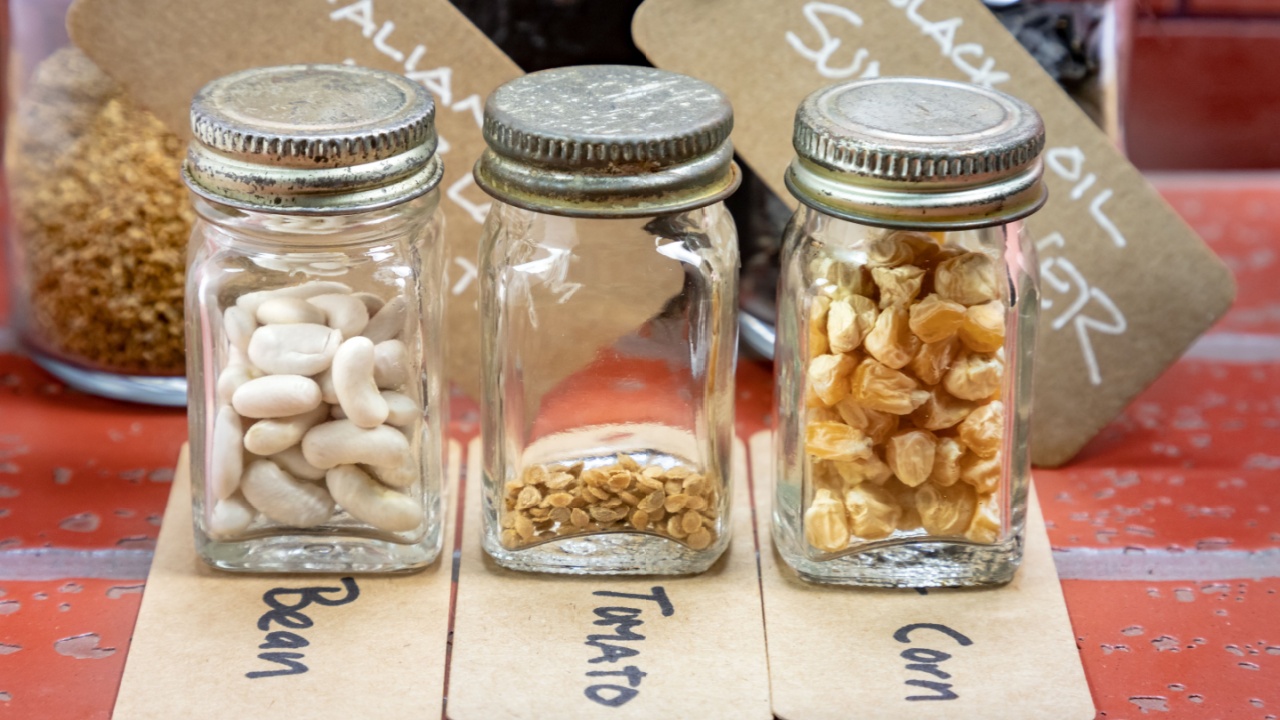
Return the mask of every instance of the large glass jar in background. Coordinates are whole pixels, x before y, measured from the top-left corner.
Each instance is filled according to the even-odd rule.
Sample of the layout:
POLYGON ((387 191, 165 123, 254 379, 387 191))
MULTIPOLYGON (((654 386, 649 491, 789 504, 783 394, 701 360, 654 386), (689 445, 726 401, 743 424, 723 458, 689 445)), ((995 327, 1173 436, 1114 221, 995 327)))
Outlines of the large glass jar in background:
POLYGON ((797 111, 794 138, 797 155, 786 175, 787 186, 802 204, 785 232, 779 289, 773 537, 781 556, 807 580, 830 583, 912 587, 998 584, 1010 580, 1021 560, 1029 475, 1027 435, 1030 400, 1030 356, 1038 307, 1035 253, 1018 223, 1046 201, 1039 156, 1044 144, 1043 122, 1032 107, 1003 93, 953 81, 890 77, 831 86, 808 96, 797 111))
POLYGON ((480 248, 483 347, 484 549, 500 564, 513 569, 567 573, 693 573, 708 568, 728 545, 738 249, 733 222, 721 202, 739 183, 729 138, 733 111, 722 93, 702 81, 648 67, 586 66, 538 72, 502 85, 486 102, 484 133, 489 147, 475 168, 477 183, 495 198, 480 248))
POLYGON ((209 84, 192 100, 193 141, 183 170, 199 215, 192 242, 187 294, 190 393, 189 414, 196 547, 204 560, 217 568, 248 571, 388 572, 418 569, 433 561, 441 548, 442 431, 448 416, 442 385, 442 245, 437 186, 442 176, 431 97, 418 85, 398 75, 351 66, 317 65, 255 69, 227 76, 209 84))
POLYGON ((68 41, 64 22, 70 0, 13 0, 8 3, 8 114, 5 131, 5 177, 9 202, 10 287, 13 299, 12 325, 34 361, 76 389, 114 398, 162 405, 182 405, 186 400, 183 318, 183 290, 186 247, 194 215, 178 174, 184 146, 157 118, 132 104, 119 87, 68 41))

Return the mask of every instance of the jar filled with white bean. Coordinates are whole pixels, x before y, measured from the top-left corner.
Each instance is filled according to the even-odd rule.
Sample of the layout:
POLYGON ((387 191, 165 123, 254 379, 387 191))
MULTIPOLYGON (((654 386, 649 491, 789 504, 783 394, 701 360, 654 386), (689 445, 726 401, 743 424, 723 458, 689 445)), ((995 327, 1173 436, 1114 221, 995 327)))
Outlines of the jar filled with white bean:
POLYGON ((355 67, 311 65, 255 69, 215 80, 198 93, 192 105, 193 139, 184 172, 199 218, 192 239, 187 289, 189 409, 196 546, 201 557, 216 568, 259 572, 392 572, 418 569, 434 561, 441 547, 442 431, 446 419, 441 368, 442 241, 437 209, 442 168, 435 151, 434 106, 425 89, 400 76, 355 67))

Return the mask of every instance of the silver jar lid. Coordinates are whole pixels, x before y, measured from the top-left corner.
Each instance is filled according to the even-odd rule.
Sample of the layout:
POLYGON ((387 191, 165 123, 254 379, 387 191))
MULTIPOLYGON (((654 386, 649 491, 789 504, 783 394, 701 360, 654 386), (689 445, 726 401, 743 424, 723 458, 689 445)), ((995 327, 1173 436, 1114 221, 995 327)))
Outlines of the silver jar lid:
POLYGON ((538 72, 507 82, 492 93, 486 101, 483 130, 488 147, 475 166, 474 175, 479 186, 492 196, 511 205, 551 214, 588 217, 635 217, 688 210, 720 201, 732 193, 740 181, 729 136, 733 123, 732 107, 723 93, 709 84, 683 75, 652 68, 602 65, 570 67, 538 72))
POLYGON ((1044 125, 1038 113, 1029 104, 996 90, 940 79, 894 77, 855 81, 827 87, 808 96, 797 109, 793 139, 797 155, 784 177, 788 188, 798 200, 824 213, 870 225, 892 227, 974 228, 1000 224, 1031 215, 1047 201, 1040 157, 1045 142, 1044 125))
POLYGON ((184 180, 195 194, 215 202, 248 210, 305 214, 343 214, 383 208, 423 195, 439 185, 444 169, 436 153, 435 106, 428 91, 401 75, 361 67, 340 65, 293 65, 251 69, 215 79, 197 93, 191 104, 192 141, 183 168, 184 180))

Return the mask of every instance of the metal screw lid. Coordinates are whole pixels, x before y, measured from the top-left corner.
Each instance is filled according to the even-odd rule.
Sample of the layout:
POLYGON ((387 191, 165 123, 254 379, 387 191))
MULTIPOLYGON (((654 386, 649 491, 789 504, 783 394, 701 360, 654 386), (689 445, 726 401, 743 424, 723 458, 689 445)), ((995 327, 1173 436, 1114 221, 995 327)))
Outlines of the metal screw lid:
POLYGON ((1044 126, 1039 114, 1029 104, 998 91, 964 83, 938 79, 897 77, 855 81, 827 87, 808 96, 797 109, 793 139, 797 156, 786 172, 785 183, 798 200, 824 213, 867 224, 888 227, 970 228, 997 225, 1030 215, 1047 201, 1039 156, 1045 143, 1044 126))
POLYGON ((715 203, 732 193, 740 181, 729 136, 733 123, 732 108, 723 93, 707 83, 682 75, 652 68, 602 65, 570 67, 538 72, 507 82, 492 93, 486 101, 483 131, 488 147, 474 168, 477 185, 502 202, 541 212, 572 216, 642 216, 682 211, 715 203))
POLYGON ((191 190, 207 200, 248 210, 309 214, 342 214, 371 210, 397 204, 429 192, 439 184, 444 168, 436 155, 435 106, 430 94, 421 86, 398 74, 347 65, 293 65, 251 69, 215 79, 197 93, 191 104, 192 139, 183 168, 184 179, 191 190))

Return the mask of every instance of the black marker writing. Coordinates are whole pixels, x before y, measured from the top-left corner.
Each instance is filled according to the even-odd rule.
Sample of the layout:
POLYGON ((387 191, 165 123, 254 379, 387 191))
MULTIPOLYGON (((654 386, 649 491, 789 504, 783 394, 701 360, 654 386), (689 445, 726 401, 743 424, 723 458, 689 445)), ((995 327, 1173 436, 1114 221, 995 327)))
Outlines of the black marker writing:
MULTIPOLYGON (((939 664, 951 658, 952 654, 929 648, 912 647, 899 654, 909 663, 904 668, 909 671, 925 673, 941 680, 951 679, 951 674, 941 669, 939 664)), ((899 628, 892 637, 897 641, 904 644, 912 643, 911 634, 916 631, 930 630, 945 635, 962 647, 970 646, 974 641, 957 631, 942 624, 930 623, 916 623, 899 628)), ((955 700, 960 696, 952 689, 952 684, 933 680, 912 679, 905 681, 906 685, 930 690, 934 694, 906 696, 905 700, 914 701, 955 700)))
MULTIPOLYGON (((594 633, 587 636, 586 645, 596 649, 601 654, 588 660, 590 664, 611 663, 640 655, 640 650, 624 643, 642 642, 647 638, 634 630, 645 623, 640 619, 643 607, 615 605, 594 608, 595 619, 592 625, 612 627, 612 633, 594 633)), ((596 683, 584 689, 584 695, 594 702, 606 707, 620 707, 638 696, 641 681, 647 674, 634 665, 627 665, 619 670, 592 670, 585 673, 588 678, 602 678, 615 677, 626 681, 625 685, 615 682, 596 683)), ((655 585, 648 594, 625 593, 613 591, 595 591, 596 596, 655 602, 664 618, 673 615, 675 610, 664 588, 655 585)))
MULTIPOLYGON (((263 601, 270 609, 260 617, 257 623, 258 630, 267 631, 263 643, 257 647, 262 650, 295 650, 309 646, 309 641, 291 630, 307 629, 315 622, 301 611, 313 604, 324 606, 339 606, 353 602, 359 597, 360 591, 353 577, 341 578, 342 587, 275 588, 263 594, 263 601), (273 623, 288 630, 270 630, 273 623), (328 596, 345 590, 345 594, 340 597, 328 596), (289 602, 284 598, 296 598, 289 602)), ((250 679, 307 673, 309 669, 302 661, 304 654, 300 652, 262 652, 257 658, 283 666, 277 669, 246 672, 245 676, 250 679)))

